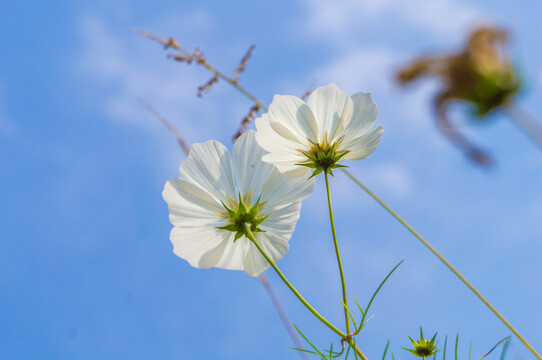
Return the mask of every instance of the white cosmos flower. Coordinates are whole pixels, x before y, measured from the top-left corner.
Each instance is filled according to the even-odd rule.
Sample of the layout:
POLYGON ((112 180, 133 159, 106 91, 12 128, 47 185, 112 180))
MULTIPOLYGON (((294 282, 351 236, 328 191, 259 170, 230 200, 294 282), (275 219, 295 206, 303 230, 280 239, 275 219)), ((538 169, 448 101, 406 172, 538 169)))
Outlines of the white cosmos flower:
POLYGON ((224 227, 235 228, 244 223, 249 224, 260 245, 275 262, 281 259, 289 248, 288 242, 299 218, 302 199, 309 195, 314 189, 314 183, 288 177, 282 174, 271 165, 261 160, 265 152, 256 142, 254 130, 242 135, 235 143, 232 157, 224 145, 216 141, 194 144, 191 148, 188 158, 180 164, 179 179, 168 179, 163 192, 163 197, 168 204, 170 215, 170 221, 174 226, 170 235, 175 254, 186 260, 194 267, 203 268, 215 267, 236 270, 243 270, 251 276, 257 276, 270 266, 253 243, 241 232, 219 228, 224 227), (248 210, 252 209, 252 213, 241 216, 243 205, 248 210), (240 216, 237 223, 232 219, 231 212, 240 216))
POLYGON ((256 140, 269 153, 264 156, 263 160, 276 166, 279 171, 294 176, 302 176, 312 169, 314 175, 326 170, 341 167, 340 162, 344 160, 361 160, 371 155, 379 144, 384 128, 380 125, 371 130, 377 118, 377 108, 370 93, 359 93, 349 96, 333 83, 317 89, 309 96, 307 103, 298 97, 287 95, 275 95, 267 113, 256 119, 256 140))

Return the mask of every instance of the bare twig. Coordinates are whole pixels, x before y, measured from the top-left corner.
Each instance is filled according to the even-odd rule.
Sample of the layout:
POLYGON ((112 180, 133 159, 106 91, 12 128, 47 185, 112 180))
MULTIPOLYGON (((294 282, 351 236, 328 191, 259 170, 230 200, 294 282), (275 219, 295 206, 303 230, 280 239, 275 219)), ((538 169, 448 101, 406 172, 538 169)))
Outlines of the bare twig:
POLYGON ((198 88, 198 97, 202 97, 202 95, 210 90, 214 84, 218 82, 218 77, 215 75, 206 83, 198 88))
POLYGON ((244 72, 244 71, 249 60, 255 47, 254 45, 251 45, 243 57, 239 65, 234 71, 234 73, 231 79, 233 83, 238 83, 240 73, 244 72))
POLYGON ((139 97, 137 100, 139 104, 140 104, 155 117, 164 125, 165 125, 168 130, 175 135, 179 144, 187 156, 189 152, 189 147, 178 130, 175 127, 167 118, 160 113, 151 105, 139 97))
POLYGON ((250 108, 249 112, 242 120, 240 126, 238 130, 233 137, 234 142, 245 132, 248 127, 250 123, 256 116, 260 109, 260 107, 256 104, 250 108))
POLYGON ((315 78, 309 86, 305 92, 301 97, 302 100, 306 100, 311 94, 314 90, 315 87, 317 83, 317 78, 315 78))
POLYGON ((251 94, 238 84, 236 80, 225 75, 216 69, 206 60, 201 51, 197 48, 191 53, 180 46, 176 39, 172 38, 166 39, 142 30, 136 29, 134 31, 139 34, 163 45, 167 49, 173 49, 180 53, 180 56, 176 55, 169 55, 168 57, 176 61, 185 62, 189 64, 193 62, 205 68, 212 73, 213 73, 216 78, 224 80, 237 89, 262 109, 267 110, 267 107, 251 94))

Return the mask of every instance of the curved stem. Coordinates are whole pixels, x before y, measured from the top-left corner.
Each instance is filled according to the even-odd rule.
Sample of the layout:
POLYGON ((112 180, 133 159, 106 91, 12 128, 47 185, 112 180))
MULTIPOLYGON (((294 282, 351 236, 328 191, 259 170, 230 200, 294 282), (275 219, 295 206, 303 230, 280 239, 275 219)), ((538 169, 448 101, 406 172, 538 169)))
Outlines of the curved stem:
POLYGON ((515 334, 518 338, 531 352, 537 359, 542 360, 542 357, 537 352, 523 337, 482 295, 466 278, 462 275, 433 247, 417 232, 404 220, 371 191, 357 179, 345 169, 341 169, 346 175, 382 206, 419 240, 453 272, 477 297, 500 319, 503 324, 507 326, 510 331, 515 334))
POLYGON ((325 180, 327 196, 330 221, 333 238, 336 255, 340 273, 341 279, 342 288, 342 292, 344 307, 345 318, 346 328, 346 333, 350 335, 349 313, 348 315, 347 301, 346 284, 340 255, 336 233, 332 205, 329 184, 329 178, 328 171, 325 171, 325 180))
POLYGON ((288 280, 275 263, 269 256, 261 246, 252 232, 249 225, 245 223, 245 236, 254 243, 254 244, 260 252, 273 268, 278 275, 281 279, 310 312, 314 315, 323 323, 329 328, 343 339, 349 343, 355 350, 358 355, 364 360, 368 360, 361 350, 357 347, 351 337, 349 337, 344 333, 332 324, 314 309, 303 297, 297 290, 288 280))
POLYGON ((251 240, 260 252, 273 268, 281 279, 310 312, 317 317, 317 318, 334 332, 342 338, 346 338, 346 335, 332 324, 314 309, 303 297, 297 290, 288 280, 274 262, 264 250, 261 246, 252 232, 249 225, 245 223, 245 234, 248 239, 251 240))

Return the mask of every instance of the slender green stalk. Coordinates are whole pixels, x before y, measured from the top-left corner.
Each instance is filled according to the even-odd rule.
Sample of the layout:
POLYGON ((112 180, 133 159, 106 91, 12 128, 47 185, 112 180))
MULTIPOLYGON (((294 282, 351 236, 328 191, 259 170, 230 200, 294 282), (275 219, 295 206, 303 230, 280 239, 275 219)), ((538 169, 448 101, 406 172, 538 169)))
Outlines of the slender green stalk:
POLYGON ((331 227, 333 238, 336 255, 340 273, 342 288, 342 292, 344 307, 345 318, 346 328, 346 333, 350 335, 349 313, 348 315, 347 300, 346 285, 345 278, 340 255, 336 233, 332 205, 329 184, 329 178, 328 171, 325 171, 325 180, 327 196, 329 213, 331 227))
POLYGON ((313 308, 303 297, 297 290, 289 281, 261 246, 252 232, 249 225, 245 224, 246 235, 254 244, 260 252, 273 268, 282 280, 300 301, 304 304, 306 308, 322 322, 334 332, 342 338, 346 338, 346 335, 332 324, 313 308))
POLYGON ((281 271, 275 263, 269 256, 261 246, 256 238, 252 232, 249 225, 245 223, 245 236, 254 243, 254 244, 260 252, 273 268, 278 275, 281 279, 310 312, 314 315, 324 324, 343 339, 349 343, 364 360, 368 360, 367 358, 355 344, 351 337, 347 337, 347 334, 344 333, 332 324, 313 308, 303 297, 297 290, 289 281, 281 271))
POLYGON ((502 322, 505 326, 506 325, 531 352, 537 359, 542 360, 542 357, 537 352, 526 340, 481 294, 466 278, 462 275, 432 246, 417 232, 404 220, 371 191, 350 173, 346 169, 341 169, 345 174, 375 200, 383 207, 417 238, 436 256, 483 302, 502 322))

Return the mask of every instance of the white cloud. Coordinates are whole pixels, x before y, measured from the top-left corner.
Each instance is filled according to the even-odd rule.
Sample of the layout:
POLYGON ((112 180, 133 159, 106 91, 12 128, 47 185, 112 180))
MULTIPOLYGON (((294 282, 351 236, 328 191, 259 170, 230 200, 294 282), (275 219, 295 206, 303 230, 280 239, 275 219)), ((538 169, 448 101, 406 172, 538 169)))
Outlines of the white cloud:
POLYGON ((415 0, 368 0, 364 1, 352 0, 337 2, 326 0, 304 0, 309 12, 307 26, 309 31, 320 38, 325 37, 339 43, 359 35, 359 29, 371 30, 375 24, 389 23, 395 19, 397 27, 405 26, 439 36, 462 30, 473 23, 480 15, 479 11, 468 2, 460 0, 443 0, 437 1, 415 0))
POLYGON ((322 67, 316 71, 317 76, 323 83, 336 82, 345 91, 351 93, 361 91, 389 90, 391 85, 389 80, 393 77, 393 70, 398 58, 402 57, 397 52, 388 47, 353 47, 347 49, 328 64, 322 67))
MULTIPOLYGON (((80 22, 79 28, 84 46, 79 56, 77 66, 88 76, 92 86, 99 86, 113 89, 105 104, 105 110, 111 118, 139 125, 148 124, 148 114, 137 105, 136 99, 140 97, 153 104, 160 110, 173 110, 171 104, 191 98, 194 94, 194 75, 182 81, 174 81, 170 68, 163 63, 148 64, 148 56, 141 56, 141 48, 146 45, 147 40, 139 37, 134 33, 116 33, 107 28, 103 20, 91 17, 86 17, 80 22)), ((156 44, 155 49, 156 53, 163 53, 161 48, 156 44)))
MULTIPOLYGON (((85 86, 85 94, 89 99, 89 103, 99 106, 107 118, 163 136, 165 131, 136 100, 140 98, 151 104, 177 126, 188 143, 203 141, 212 138, 228 141, 237 128, 237 124, 249 109, 246 105, 242 105, 244 99, 220 82, 213 90, 202 99, 197 99, 197 88, 211 78, 209 72, 195 65, 186 65, 166 59, 166 52, 161 45, 126 28, 117 29, 102 18, 93 16, 87 16, 80 19, 78 26, 82 46, 75 60, 74 75, 82 78, 80 82, 85 86), (220 118, 239 119, 230 122, 216 121, 220 118)), ((144 28, 164 37, 175 34, 169 34, 171 27, 183 35, 177 39, 183 44, 187 40, 185 47, 196 45, 207 32, 206 27, 212 23, 202 11, 173 16, 167 15, 155 24, 146 24, 144 28), (173 18, 179 25, 173 27, 173 18), (164 29, 165 24, 170 24, 169 29, 164 29)))

